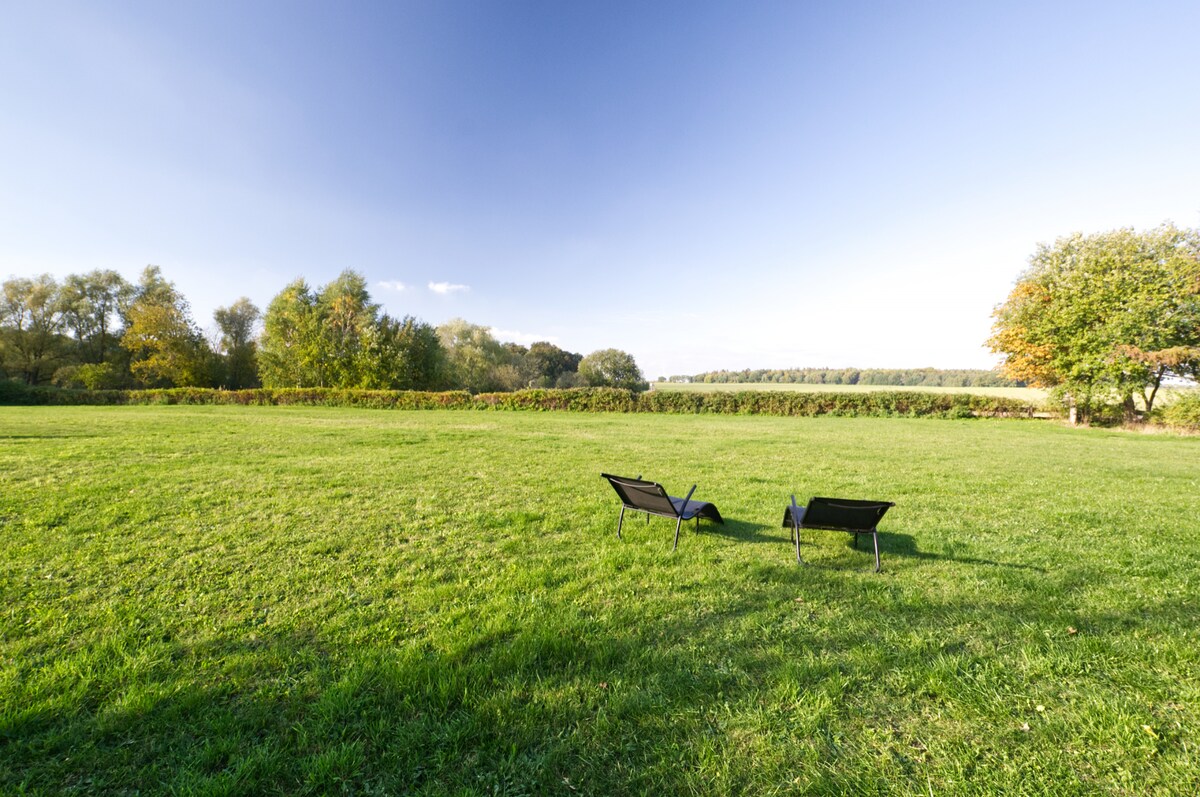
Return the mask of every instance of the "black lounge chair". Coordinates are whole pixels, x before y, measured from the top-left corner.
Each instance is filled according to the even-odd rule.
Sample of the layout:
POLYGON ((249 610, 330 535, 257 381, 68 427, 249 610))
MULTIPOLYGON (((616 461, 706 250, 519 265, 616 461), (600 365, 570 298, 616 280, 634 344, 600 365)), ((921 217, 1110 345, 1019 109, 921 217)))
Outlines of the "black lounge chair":
POLYGON ((881 569, 876 525, 887 511, 896 504, 889 502, 813 497, 806 507, 799 507, 793 494, 790 507, 786 507, 782 525, 791 528, 795 543, 797 561, 802 564, 800 548, 800 528, 842 531, 854 534, 854 547, 858 547, 859 535, 871 534, 874 540, 875 562, 875 573, 881 569))
POLYGON ((617 532, 620 540, 624 515, 626 510, 646 512, 648 524, 650 515, 654 515, 676 519, 677 523, 672 551, 677 548, 680 528, 683 521, 695 518, 698 531, 701 516, 722 524, 723 520, 716 506, 711 503, 690 500, 697 486, 693 485, 684 499, 670 496, 660 484, 638 478, 621 477, 602 473, 602 477, 607 479, 622 501, 622 505, 617 532))

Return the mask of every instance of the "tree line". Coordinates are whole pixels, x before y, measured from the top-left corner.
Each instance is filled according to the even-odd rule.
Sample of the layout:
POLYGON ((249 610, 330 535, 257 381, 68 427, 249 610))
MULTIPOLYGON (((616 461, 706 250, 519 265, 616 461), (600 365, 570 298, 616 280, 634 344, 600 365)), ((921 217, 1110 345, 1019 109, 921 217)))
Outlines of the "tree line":
POLYGON ((793 368, 789 369, 747 369, 740 371, 713 371, 687 376, 672 376, 663 381, 725 384, 730 383, 773 383, 831 385, 864 385, 924 387, 1022 387, 1026 384, 1023 380, 1009 378, 995 371, 975 369, 924 369, 793 368))
POLYGON ((315 288, 299 278, 273 298, 264 313, 245 297, 214 311, 214 331, 204 335, 192 317, 188 301, 156 266, 147 266, 134 284, 112 270, 98 270, 57 281, 50 275, 9 279, 0 286, 0 378, 19 379, 27 384, 79 389, 210 387, 229 389, 313 387, 418 390, 512 391, 524 388, 613 387, 642 390, 648 387, 632 355, 616 349, 603 349, 584 356, 544 341, 525 346, 497 341, 488 328, 458 318, 436 327, 409 316, 393 318, 372 301, 363 275, 348 270, 326 285, 315 288))

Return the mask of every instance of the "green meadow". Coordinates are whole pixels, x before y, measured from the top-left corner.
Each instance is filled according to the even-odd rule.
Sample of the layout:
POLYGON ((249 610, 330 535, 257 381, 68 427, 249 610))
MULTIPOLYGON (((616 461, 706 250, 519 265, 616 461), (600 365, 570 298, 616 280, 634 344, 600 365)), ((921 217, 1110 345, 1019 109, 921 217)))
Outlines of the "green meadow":
POLYGON ((227 407, 0 408, 0 794, 242 794, 597 795, 628 794, 1128 795, 1200 793, 1200 503, 1200 439, 1019 421, 227 407), (881 523, 882 574, 846 534, 806 531, 800 567, 780 518, 791 493, 891 500, 898 504, 881 523), (649 477, 718 505, 727 524, 686 526, 677 552, 669 552, 674 522, 633 516, 617 540, 618 502, 600 472, 649 477))

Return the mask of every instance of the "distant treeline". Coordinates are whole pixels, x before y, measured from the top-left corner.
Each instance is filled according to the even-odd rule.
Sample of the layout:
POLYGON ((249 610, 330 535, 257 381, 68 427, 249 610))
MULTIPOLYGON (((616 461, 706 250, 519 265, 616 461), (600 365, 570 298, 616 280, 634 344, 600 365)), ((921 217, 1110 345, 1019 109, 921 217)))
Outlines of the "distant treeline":
POLYGON ((691 375, 670 376, 665 382, 734 384, 743 383, 772 383, 834 385, 875 385, 925 387, 1026 387, 1026 382, 1003 377, 995 371, 974 369, 956 369, 944 370, 929 368, 919 369, 794 368, 790 369, 765 369, 733 371, 714 371, 691 375))

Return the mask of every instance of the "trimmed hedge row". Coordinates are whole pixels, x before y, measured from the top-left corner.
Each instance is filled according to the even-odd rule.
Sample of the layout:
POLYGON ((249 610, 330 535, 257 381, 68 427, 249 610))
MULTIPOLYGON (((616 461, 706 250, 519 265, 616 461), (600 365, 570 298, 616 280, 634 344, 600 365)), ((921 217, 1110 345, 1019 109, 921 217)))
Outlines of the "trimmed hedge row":
POLYGON ((140 405, 159 404, 220 405, 325 406, 382 409, 452 409, 697 414, 725 414, 791 416, 837 415, 842 416, 921 417, 965 418, 970 417, 1033 417, 1040 408, 1016 399, 968 394, 888 391, 870 392, 789 392, 783 391, 697 392, 654 391, 641 394, 617 388, 587 388, 526 390, 509 393, 486 393, 473 396, 464 391, 432 392, 317 388, 261 389, 230 391, 199 388, 93 391, 74 391, 49 388, 29 388, 14 382, 0 383, 0 404, 87 405, 140 405))

